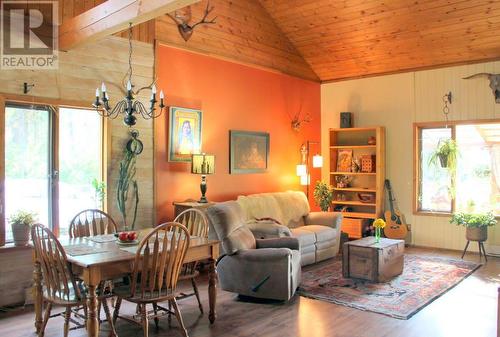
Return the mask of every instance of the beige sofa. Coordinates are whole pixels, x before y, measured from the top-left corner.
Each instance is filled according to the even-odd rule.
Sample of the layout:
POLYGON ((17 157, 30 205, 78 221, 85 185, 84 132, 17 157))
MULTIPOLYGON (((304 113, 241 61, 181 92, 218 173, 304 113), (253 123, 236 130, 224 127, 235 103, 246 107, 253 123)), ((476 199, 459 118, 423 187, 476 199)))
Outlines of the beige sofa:
POLYGON ((255 237, 261 239, 291 236, 296 238, 300 241, 301 265, 307 265, 321 261, 337 255, 339 248, 342 217, 329 212, 311 212, 307 198, 303 192, 293 191, 288 192, 266 193, 238 197, 237 201, 243 210, 247 225, 253 233, 255 237), (255 221, 263 218, 270 218, 274 220, 255 221), (279 224, 273 222, 278 220, 279 224))

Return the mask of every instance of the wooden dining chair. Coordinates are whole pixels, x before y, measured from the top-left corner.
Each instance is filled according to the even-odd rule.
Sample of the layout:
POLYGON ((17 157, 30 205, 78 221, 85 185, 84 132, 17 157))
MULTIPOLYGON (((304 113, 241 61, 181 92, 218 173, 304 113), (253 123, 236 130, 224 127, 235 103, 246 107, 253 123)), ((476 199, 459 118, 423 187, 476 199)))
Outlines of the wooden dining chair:
MULTIPOLYGON (((76 214, 70 223, 69 230, 69 236, 72 238, 88 237, 116 233, 117 231, 117 225, 110 215, 98 209, 87 209, 76 214)), ((111 331, 111 335, 116 335, 110 310, 107 301, 108 298, 113 298, 112 290, 113 288, 113 280, 108 280, 101 283, 98 288, 98 313, 102 312, 100 307, 104 308, 106 319, 110 325, 111 331)), ((100 324, 102 322, 99 318, 100 324)))
MULTIPOLYGON (((207 217, 203 212, 197 209, 191 208, 182 212, 176 217, 174 221, 183 224, 188 230, 191 237, 197 237, 208 238, 208 234, 209 226, 207 217)), ((198 277, 199 273, 197 269, 198 261, 184 264, 182 267, 180 277, 179 275, 179 280, 190 280, 192 285, 193 291, 192 293, 180 293, 177 298, 178 300, 194 296, 196 296, 198 303, 200 312, 203 314, 204 310, 201 302, 196 281, 196 277, 198 277)))
POLYGON ((71 317, 71 310, 73 307, 86 306, 85 301, 85 297, 70 268, 65 251, 56 237, 49 229, 40 224, 34 224, 31 229, 31 233, 36 256, 41 266, 43 283, 42 281, 43 300, 46 304, 42 325, 39 331, 39 337, 44 336, 44 331, 51 314, 52 306, 57 305, 64 306, 66 309, 63 314, 64 318, 64 337, 68 336, 69 330, 69 324, 71 317))
POLYGON ((136 253, 130 285, 117 287, 113 290, 118 297, 115 307, 113 318, 115 325, 117 317, 142 325, 144 336, 149 337, 148 319, 153 318, 157 328, 159 323, 160 311, 170 313, 170 310, 159 305, 158 302, 168 301, 172 306, 183 336, 188 337, 176 299, 176 289, 179 276, 187 250, 189 246, 190 236, 188 230, 181 224, 172 222, 162 224, 157 227, 141 241, 136 253), (139 308, 140 321, 124 316, 118 316, 122 300, 128 301, 137 304, 139 308), (153 305, 153 313, 149 313, 146 307, 149 303, 153 305))
POLYGON ((80 212, 71 220, 69 228, 69 236, 72 238, 85 237, 108 234, 115 233, 117 232, 117 225, 110 215, 98 209, 87 209, 80 212))

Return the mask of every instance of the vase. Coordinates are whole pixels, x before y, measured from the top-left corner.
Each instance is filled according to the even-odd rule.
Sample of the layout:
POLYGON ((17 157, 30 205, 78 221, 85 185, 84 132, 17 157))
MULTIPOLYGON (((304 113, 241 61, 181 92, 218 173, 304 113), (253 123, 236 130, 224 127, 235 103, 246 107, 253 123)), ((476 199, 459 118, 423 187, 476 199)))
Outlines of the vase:
POLYGON ((488 227, 486 226, 481 226, 479 227, 467 227, 466 230, 466 239, 469 241, 476 241, 483 242, 487 240, 487 231, 488 227))
POLYGON ((15 246, 25 246, 28 244, 30 237, 30 226, 25 224, 19 224, 13 223, 12 226, 12 230, 13 238, 15 246))
POLYGON ((377 227, 375 229, 375 242, 378 243, 380 242, 381 232, 381 228, 377 227))

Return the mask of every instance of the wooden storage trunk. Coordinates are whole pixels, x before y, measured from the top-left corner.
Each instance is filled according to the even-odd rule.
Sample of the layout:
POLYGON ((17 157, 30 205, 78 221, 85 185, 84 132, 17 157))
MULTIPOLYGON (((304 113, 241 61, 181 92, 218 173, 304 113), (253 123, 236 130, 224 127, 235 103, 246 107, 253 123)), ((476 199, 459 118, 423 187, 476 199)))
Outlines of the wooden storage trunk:
POLYGON ((343 232, 347 233, 351 239, 357 239, 362 238, 364 230, 368 225, 369 219, 349 218, 344 216, 342 220, 342 225, 341 227, 343 232))
POLYGON ((375 243, 375 237, 365 237, 365 238, 345 243, 343 246, 343 276, 347 278, 356 278, 368 280, 375 282, 385 282, 402 273, 404 261, 404 249, 405 241, 381 238, 379 243, 375 243))

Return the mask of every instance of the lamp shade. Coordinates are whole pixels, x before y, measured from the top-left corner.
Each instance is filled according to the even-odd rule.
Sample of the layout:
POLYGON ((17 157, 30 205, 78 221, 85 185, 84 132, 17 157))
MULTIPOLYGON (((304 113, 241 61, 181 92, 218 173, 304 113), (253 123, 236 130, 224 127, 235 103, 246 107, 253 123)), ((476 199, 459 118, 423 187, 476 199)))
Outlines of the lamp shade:
POLYGON ((215 174, 215 155, 207 154, 204 153, 200 154, 192 154, 192 160, 191 173, 204 175, 211 174, 215 174))
POLYGON ((307 173, 307 168, 305 164, 300 164, 296 166, 296 175, 300 177, 305 176, 307 173))
POLYGON ((310 183, 310 176, 311 175, 308 174, 300 176, 300 184, 303 186, 308 186, 310 183))
POLYGON ((323 157, 321 155, 317 154, 313 156, 313 167, 315 168, 319 168, 323 167, 323 157))

